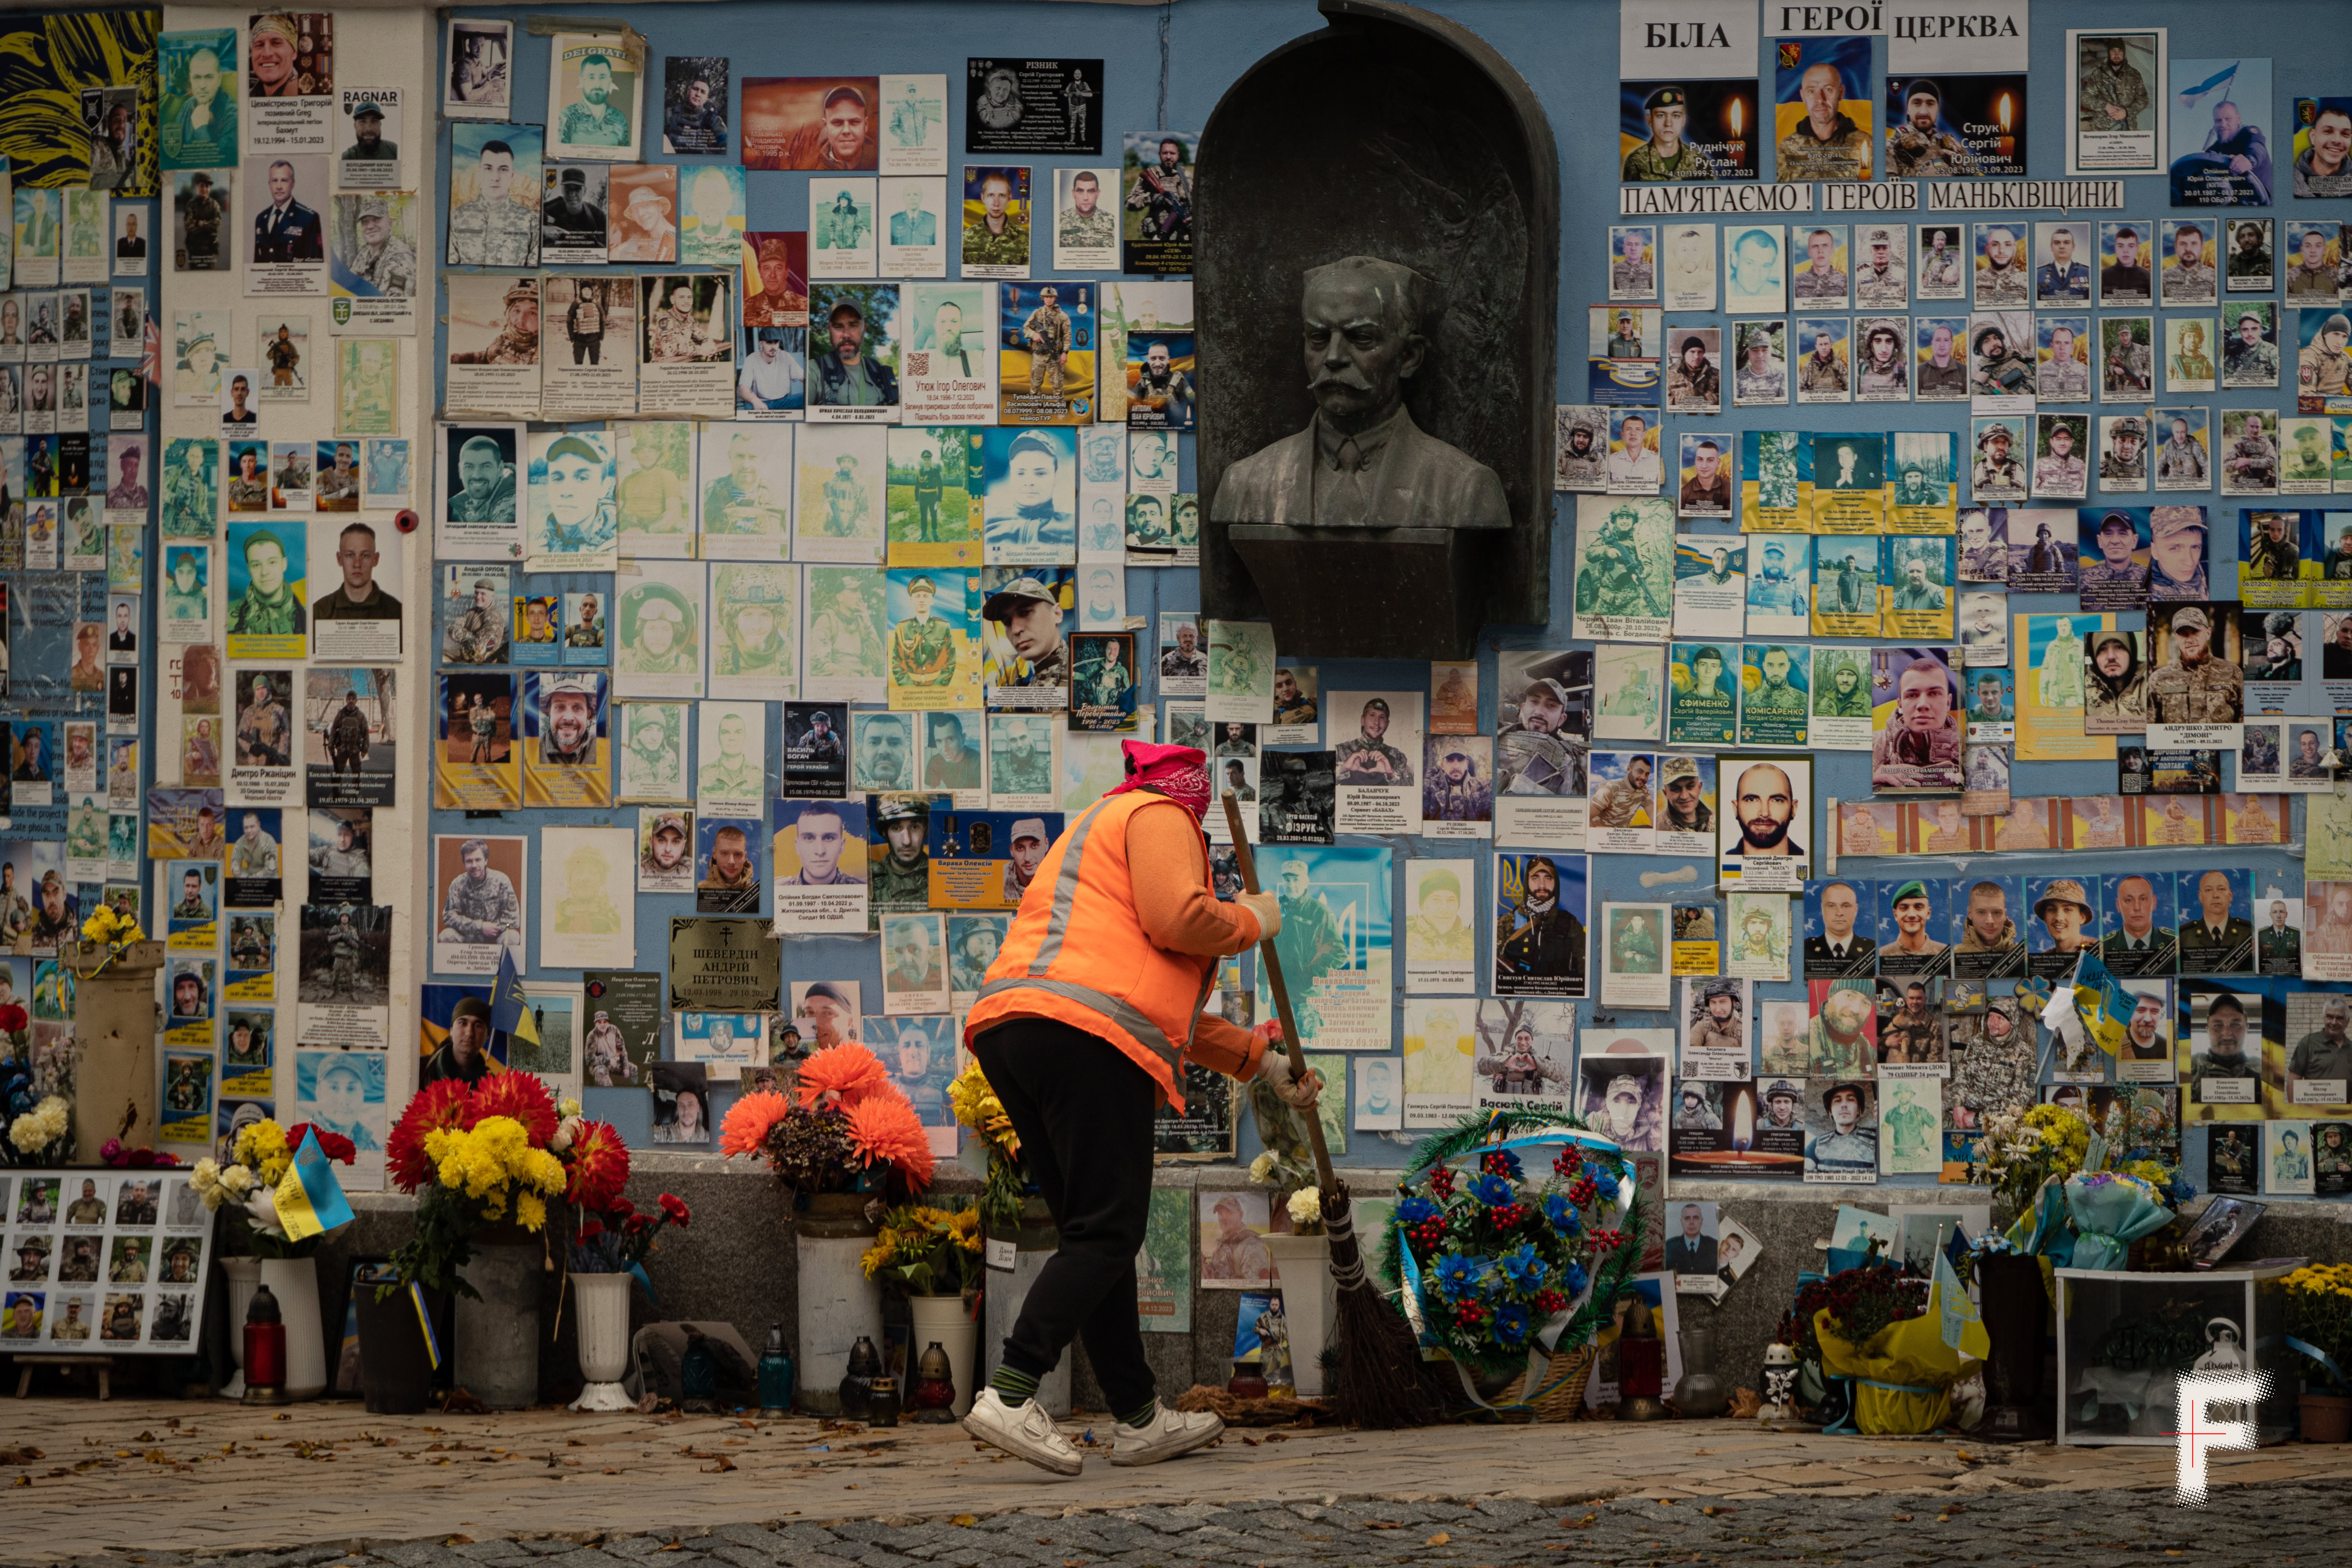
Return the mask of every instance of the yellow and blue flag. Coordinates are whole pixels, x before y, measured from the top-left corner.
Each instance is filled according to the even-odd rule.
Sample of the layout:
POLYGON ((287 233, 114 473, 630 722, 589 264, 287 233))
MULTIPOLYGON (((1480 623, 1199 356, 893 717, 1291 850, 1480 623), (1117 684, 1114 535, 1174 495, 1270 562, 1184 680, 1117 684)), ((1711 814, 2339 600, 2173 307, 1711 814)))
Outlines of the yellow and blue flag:
POLYGON ((2063 1033, 2070 1016, 2088 1040, 2112 1058, 2122 1052, 2136 1001, 2091 949, 2082 951, 2073 979, 2057 986, 2043 1016, 2045 1024, 2063 1033))
POLYGON ((289 1240, 297 1242, 331 1232, 352 1221, 354 1217, 333 1170, 332 1162, 324 1155, 314 1129, 307 1131, 288 1170, 273 1193, 277 1217, 289 1240))
POLYGON ((529 1007, 511 947, 503 947, 490 998, 491 1029, 508 1034, 510 1041, 520 1040, 536 1047, 540 1042, 536 1021, 529 1007))

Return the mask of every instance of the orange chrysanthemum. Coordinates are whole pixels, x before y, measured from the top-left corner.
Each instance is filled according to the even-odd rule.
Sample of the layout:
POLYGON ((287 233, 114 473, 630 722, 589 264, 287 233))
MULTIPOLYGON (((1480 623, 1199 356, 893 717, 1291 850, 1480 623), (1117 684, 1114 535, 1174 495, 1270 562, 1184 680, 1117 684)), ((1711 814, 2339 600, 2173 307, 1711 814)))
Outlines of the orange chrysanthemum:
POLYGON ((508 1116, 522 1125, 533 1147, 544 1147, 554 1135, 559 1119, 553 1099, 541 1080, 531 1072, 509 1071, 486 1079, 473 1089, 467 1125, 470 1126, 491 1115, 508 1116))
POLYGON ((755 1155, 761 1152, 773 1125, 791 1113, 791 1103, 782 1093, 771 1091, 761 1091, 740 1096, 723 1118, 720 1134, 720 1149, 723 1155, 755 1155))
POLYGON ((936 1167, 925 1129, 905 1096, 894 1091, 887 1093, 875 1093, 846 1105, 847 1138, 854 1152, 866 1163, 887 1162, 897 1168, 914 1189, 919 1190, 929 1186, 936 1167))
POLYGON ((857 1041, 846 1040, 813 1054, 799 1069, 797 1078, 802 1107, 812 1109, 829 1104, 851 1105, 889 1085, 887 1071, 871 1051, 857 1041))
POLYGON ((435 1162, 425 1151, 425 1137, 433 1132, 458 1130, 472 1124, 470 1090, 461 1081, 445 1080, 428 1086, 414 1097, 387 1140, 387 1172, 402 1190, 414 1193, 435 1179, 435 1162))
POLYGON ((619 1132, 606 1122, 586 1121, 569 1150, 567 1200, 593 1211, 607 1210, 621 1195, 632 1167, 629 1152, 619 1132))

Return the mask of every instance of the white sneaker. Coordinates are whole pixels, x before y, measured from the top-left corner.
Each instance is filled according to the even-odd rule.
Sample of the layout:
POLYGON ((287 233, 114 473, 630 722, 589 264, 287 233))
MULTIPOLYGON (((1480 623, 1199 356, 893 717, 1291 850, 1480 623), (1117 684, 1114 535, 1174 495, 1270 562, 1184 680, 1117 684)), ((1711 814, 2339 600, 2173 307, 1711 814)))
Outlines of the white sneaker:
POLYGON ((1055 1473, 1073 1477, 1082 1472, 1083 1459, 1076 1447, 1060 1431, 1039 1400, 1033 1397, 1017 1407, 1006 1405, 998 1390, 988 1386, 974 1399, 970 1413, 962 1419, 962 1427, 973 1437, 1055 1473))
POLYGON ((1139 1466, 1156 1463, 1192 1452, 1217 1439, 1224 1430, 1222 1419, 1211 1413, 1182 1413, 1163 1403, 1151 1422, 1141 1428, 1118 1423, 1110 1462, 1116 1466, 1139 1466))

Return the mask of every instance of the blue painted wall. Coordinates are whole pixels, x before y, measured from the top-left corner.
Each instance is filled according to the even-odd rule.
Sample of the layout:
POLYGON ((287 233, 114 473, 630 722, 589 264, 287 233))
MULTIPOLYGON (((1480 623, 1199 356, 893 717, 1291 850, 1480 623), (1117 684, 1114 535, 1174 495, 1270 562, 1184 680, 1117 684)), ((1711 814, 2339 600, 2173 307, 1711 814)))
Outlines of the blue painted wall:
MULTIPOLYGON (((1124 130, 1201 128, 1223 90, 1262 54, 1320 25, 1313 6, 1293 0, 1190 0, 1170 6, 813 1, 807 4, 615 7, 652 41, 655 85, 667 54, 729 54, 737 85, 745 76, 943 72, 950 79, 950 168, 961 166, 963 62, 968 56, 1019 53, 1105 59, 1108 86, 1097 109, 1108 150, 1104 158, 1037 159, 1038 165, 1110 162, 1124 130)), ((1606 299, 1607 226, 1616 220, 1616 5, 1587 0, 1442 0, 1432 6, 1478 32, 1521 71, 1548 112, 1561 155, 1560 401, 1582 401, 1587 304, 1606 299)), ((2284 193, 2292 99, 2352 91, 2352 34, 2325 22, 2341 10, 2325 0, 2278 0, 2221 8, 2178 0, 2103 3, 2038 7, 2030 94, 2030 177, 2063 177, 2063 30, 2108 25, 2169 26, 2175 57, 2223 56, 2247 46, 2273 55, 2273 102, 2267 108, 2283 190, 2273 218, 2352 217, 2352 202, 2295 202, 2284 193)), ((1745 410, 1701 422, 1706 428, 1967 430, 1965 411, 1953 404, 1745 410)), ((1493 730, 1495 649, 1568 646, 1570 528, 1553 540, 1550 628, 1492 628, 1480 651, 1482 728, 1493 730)), ((2300 891, 2301 865, 2290 852, 2156 851, 2066 857, 2068 872, 2242 864, 2300 891)), ((841 938, 787 942, 786 978, 853 978, 878 988, 879 966, 873 941, 841 938)), ((1424 685, 1427 667, 1409 662, 1316 660, 1314 649, 1284 649, 1285 655, 1319 663, 1324 691, 1424 685)), ((807 175, 758 172, 749 175, 751 229, 804 227, 807 175)), ((2113 793, 2113 765, 2022 763, 2012 782, 2018 796, 2113 793)), ((518 22, 517 119, 544 122, 549 42, 521 33, 523 11, 491 7, 483 13, 518 22)), ((1130 615, 1197 607, 1196 572, 1137 569, 1127 572, 1130 615)), ((1647 897, 1636 878, 1680 860, 1595 856, 1593 900, 1647 897)), ((640 967, 660 967, 670 915, 692 913, 690 898, 644 896, 638 909, 640 967)), ((2213 495, 2126 497, 2205 503, 2217 516, 2210 568, 2217 583, 2234 583, 2234 505, 2213 495)), ((1817 763, 1815 793, 1852 800, 1868 794, 1867 756, 1840 752, 1817 763)), ((649 1111, 642 1092, 591 1090, 589 1108, 638 1140, 648 1135, 649 1111)), ((511 833, 558 821, 635 825, 635 807, 600 813, 521 811, 479 830, 511 833)), ((1350 1134, 1346 1165, 1394 1166, 1414 1134, 1350 1134)), ((2122 217, 2154 220, 2169 212, 2163 179, 2131 179, 2122 217)), ((2217 408, 2292 409, 2292 391, 2228 392, 2189 399, 2217 408)), ((1397 838, 1394 853, 1491 862, 1486 845, 1397 838)), ((1962 874, 1952 861, 1882 861, 1850 864, 1860 875, 1962 874)), ((1968 871, 2047 875, 2053 856, 1970 861, 1968 871)), ((2011 612, 2053 612, 2075 608, 2057 596, 2015 596, 2011 612)), ((2189 1176, 2204 1182, 2202 1133, 2189 1134, 2189 1176)), ((434 812, 435 833, 466 831, 461 813, 434 812)), ((545 578, 546 588, 604 587, 603 579, 545 578)), ((1759 998, 1802 995, 1794 984, 1759 987, 1759 998)), ((1670 1018, 1619 1011, 1621 1023, 1664 1025, 1670 1018)), ((1769 13, 1758 70, 1769 79, 1769 13)), ((1191 440, 1184 442, 1183 487, 1194 485, 1191 440)), ((1675 323, 1728 325, 1725 318, 1676 315, 1675 323)), ((1338 168, 1324 177, 1342 182, 1371 175, 1338 168)), ((1257 1147, 1244 1117, 1242 1159, 1257 1147)), ((1563 497, 1559 519, 1572 526, 1574 500, 1563 497)), ((1904 1177, 1887 1184, 1933 1186, 1932 1177, 1904 1177)), ((1052 276, 1042 242, 1035 276, 1052 276)), ((1885 43, 1878 41, 1874 66, 1883 78, 1885 43)), ((448 143, 445 124, 438 147, 446 177, 448 143)))

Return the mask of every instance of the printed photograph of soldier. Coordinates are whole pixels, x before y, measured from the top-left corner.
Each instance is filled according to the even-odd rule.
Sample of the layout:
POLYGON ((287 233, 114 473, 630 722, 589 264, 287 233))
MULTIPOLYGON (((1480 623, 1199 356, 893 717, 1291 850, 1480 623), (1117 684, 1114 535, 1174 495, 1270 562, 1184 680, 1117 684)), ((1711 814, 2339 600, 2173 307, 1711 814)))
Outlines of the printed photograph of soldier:
POLYGON ((2240 632, 2234 617, 2208 603, 2152 603, 2148 608, 2151 669, 2147 685, 2150 725, 2240 724, 2243 719, 2243 675, 2240 663, 2240 632))
POLYGON ((1865 181, 1872 178, 1875 107, 1868 89, 1872 47, 1867 37, 1819 37, 1779 40, 1775 79, 1775 179, 1780 183, 1865 181))
POLYGON ((2090 302, 2092 282, 2090 225, 2087 222, 2038 223, 2034 225, 2034 303, 2040 306, 2090 302))
POLYGON ((2089 417, 2042 413, 2035 417, 2035 461, 2032 482, 2032 494, 2041 498, 2082 498, 2086 493, 2088 468, 2083 455, 2087 450, 2089 417))
POLYGON ((1847 227, 1841 225, 1834 227, 1815 227, 1802 231, 1801 241, 1804 254, 1790 279, 1790 297, 1799 306, 1815 308, 1842 308, 1848 304, 1851 291, 1847 227))
POLYGON ((2161 302, 2167 308, 2212 305, 2217 299, 2213 246, 2215 227, 2211 220, 2170 219, 2158 228, 2165 247, 2158 267, 2161 302))
POLYGON ((2067 167, 2087 171, 2146 173, 2158 172, 2158 96, 2166 89, 2159 78, 2166 38, 2156 32, 2113 34, 2085 32, 2068 36, 2075 59, 2069 85, 2069 107, 2074 118, 2067 167))
POLYGON ((1776 320, 1741 323, 1737 329, 1738 352, 1734 379, 1734 402, 1736 406, 1772 405, 1788 402, 1788 380, 1786 356, 1786 322, 1776 320))
POLYGON ((2080 509, 2079 596, 2081 608, 2087 611, 2137 611, 2145 607, 2148 599, 2149 535, 2147 511, 2143 508, 2088 507, 2080 509))
POLYGON ((643 57, 640 52, 607 37, 559 33, 550 89, 549 129, 551 148, 563 155, 623 162, 633 158, 638 147, 638 125, 643 96, 643 57))
POLYGON ((1974 302, 1979 309, 2026 308, 2032 304, 2032 271, 2024 240, 2028 231, 2022 224, 1995 222, 1975 225, 1974 246, 1974 302))
MULTIPOLYGON (((519 434, 514 427, 452 425, 445 429, 446 471, 452 476, 446 507, 446 520, 464 523, 509 524, 516 521, 521 476, 518 467, 519 434)), ((535 361, 537 341, 534 302, 530 344, 535 361)))
MULTIPOLYGON (((2013 453, 2019 422, 2011 419, 1981 418, 1973 421, 1975 455, 1970 470, 1970 498, 1980 503, 1994 504, 2022 501, 2030 495, 2027 467, 2013 453)), ((2035 545, 2021 547, 2011 532, 2012 587, 2016 581, 2016 557, 2021 548, 2030 552, 2039 549, 2055 570, 2054 557, 2063 549, 2048 539, 2047 523, 2038 523, 2035 545)), ((2071 564, 2072 551, 2063 551, 2071 564)))
MULTIPOLYGON (((1652 421, 1640 411, 1628 409, 1609 415, 1616 424, 1604 466, 1608 492, 1612 495, 1655 496, 1664 474, 1657 433, 1651 428, 1652 421)), ((1146 497, 1130 497, 1130 507, 1146 497)))
MULTIPOLYGON (((306 1004, 381 1008, 389 1003, 390 907, 341 904, 330 906, 307 904, 301 908, 299 945, 298 999, 306 1004)), ((442 969, 446 950, 436 944, 436 969, 442 969)), ((520 963, 520 925, 512 946, 520 963)), ((498 946, 487 947, 494 971, 498 946)))
POLYGON ((1757 124, 1754 81, 1700 81, 1689 82, 1625 81, 1620 87, 1621 182, 1627 183, 1754 179, 1758 174, 1754 137, 1746 138, 1744 147, 1725 133, 1730 123, 1757 124))
POLYGON ((543 133, 540 127, 495 123, 453 124, 446 260, 453 267, 534 267, 540 261, 543 133))
POLYGON ((2272 63, 2268 58, 2196 59, 2172 57, 2167 65, 2173 93, 2169 106, 2170 202, 2175 207, 2271 206, 2276 184, 2270 141, 2264 128, 2271 123, 2272 63))
POLYGON ((2007 407, 2024 413, 2033 400, 2039 366, 2035 322, 2029 311, 1979 311, 1972 316, 1969 329, 1970 391, 1973 401, 2011 400, 1987 403, 1991 413, 2007 407))
POLYGON ((2088 360, 2090 319, 2085 316, 2041 315, 2036 318, 2038 371, 2034 392, 2040 400, 2047 402, 2088 402, 2092 396, 2088 360))
POLYGON ((1947 648, 1881 649, 1874 650, 1872 779, 1874 790, 1880 793, 1949 793, 1962 788, 1959 701, 1947 648))
POLYGON ((1498 663, 1496 763, 1497 794, 1578 797, 1585 795, 1587 744, 1591 724, 1592 653, 1587 652, 1504 653, 1498 663))
POLYGON ((696 900, 698 914, 737 914, 758 911, 761 904, 761 881, 759 851, 760 825, 755 819, 733 819, 704 816, 696 821, 696 900))
POLYGON ((1799 353, 1795 397, 1798 403, 1850 402, 1852 346, 1849 341, 1850 319, 1842 317, 1826 318, 1798 318, 1792 325, 1799 353))
POLYGON ((2267 300, 2232 304, 2224 312, 2221 384, 2225 388, 2275 388, 2279 383, 2280 359, 2277 342, 2277 306, 2267 300))
POLYGON ((2270 246, 2270 219, 2229 219, 2226 231, 2230 234, 2230 259, 2221 273, 2227 277, 2226 294, 2267 294, 2278 285, 2270 246))
MULTIPOLYGON (((1907 401, 1909 395, 1910 362, 1906 349, 1906 324, 1901 317, 1859 318, 1855 328, 1858 353, 1854 383, 1857 401, 1871 402, 1907 401)), ((1898 505, 1919 504, 1898 499, 1898 505)))
POLYGON ((878 167, 877 110, 880 83, 875 77, 747 78, 741 85, 742 163, 748 170, 873 171, 878 167))
POLYGON ((1609 298, 1612 301, 1644 301, 1657 298, 1655 263, 1657 229, 1649 225, 1612 226, 1609 231, 1611 267, 1609 298))
POLYGON ((2100 347, 2100 374, 2103 402, 2147 402, 2153 398, 2155 388, 2152 346, 2154 332, 2151 317, 2102 317, 2099 321, 2100 347))
POLYGON ((2223 410, 2223 434, 2228 443, 2221 461, 2222 495, 2276 495, 2281 458, 2275 441, 2276 415, 2259 410, 2223 410))
MULTIPOLYGON (((2342 309, 2330 310, 2307 305, 2298 312, 2297 391, 2302 398, 2342 399, 2352 392, 2352 351, 2347 351, 2347 344, 2352 344, 2352 316, 2342 309)), ((2352 265, 2343 269, 2347 279, 2352 279, 2352 265)))
POLYGON ((1592 358, 1656 361, 1664 357, 1665 340, 1661 308, 1633 305, 1601 305, 1588 308, 1589 351, 1592 358))
POLYGON ((1771 314, 1786 309, 1788 267, 1786 231, 1781 226, 1727 224, 1722 226, 1725 264, 1725 308, 1727 314, 1771 314))
POLYGON ((1969 323, 1966 318, 1921 317, 1915 318, 1912 326, 1915 397, 1920 402, 1967 401, 1970 394, 1966 347, 1969 323))
POLYGON ((2021 77, 2011 96, 2012 120, 2003 130, 2016 131, 2014 155, 2002 155, 2006 136, 1962 136, 1962 126, 2000 123, 1979 110, 1990 99, 1984 78, 1973 74, 1958 79, 1968 101, 1946 106, 1946 88, 1937 78, 1890 75, 1887 79, 1886 178, 1898 179, 2023 173, 2025 95, 2021 77))

